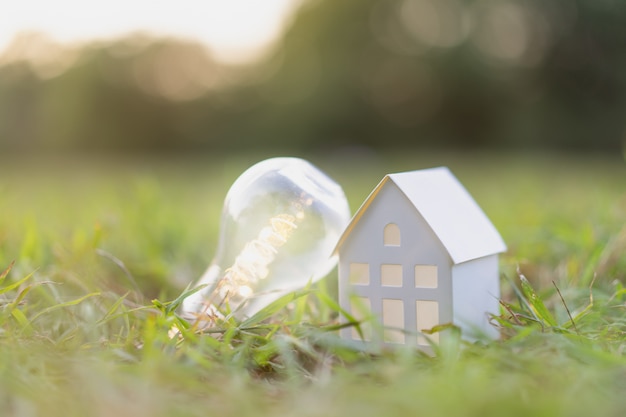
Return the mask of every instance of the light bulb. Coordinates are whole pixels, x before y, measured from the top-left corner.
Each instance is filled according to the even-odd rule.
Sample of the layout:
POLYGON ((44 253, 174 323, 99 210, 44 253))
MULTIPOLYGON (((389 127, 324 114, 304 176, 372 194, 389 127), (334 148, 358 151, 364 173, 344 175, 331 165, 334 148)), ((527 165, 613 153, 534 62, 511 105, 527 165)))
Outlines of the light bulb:
POLYGON ((240 319, 251 316, 275 300, 327 275, 338 261, 331 254, 350 217, 349 207, 343 191, 337 183, 307 161, 297 158, 273 158, 255 164, 243 173, 232 185, 226 196, 222 213, 218 246, 214 259, 195 286, 206 285, 201 289, 185 299, 182 306, 182 314, 186 317, 206 324, 226 311, 240 319))

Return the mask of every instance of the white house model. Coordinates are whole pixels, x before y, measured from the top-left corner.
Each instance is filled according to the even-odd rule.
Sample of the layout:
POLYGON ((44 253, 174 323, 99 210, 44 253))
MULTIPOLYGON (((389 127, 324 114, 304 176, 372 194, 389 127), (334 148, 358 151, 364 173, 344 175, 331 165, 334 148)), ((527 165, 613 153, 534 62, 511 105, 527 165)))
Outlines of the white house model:
POLYGON ((506 247, 500 235, 481 209, 447 167, 430 169, 386 175, 356 213, 338 242, 335 252, 339 258, 339 298, 341 307, 353 317, 364 323, 358 327, 346 327, 341 330, 341 336, 348 340, 417 345, 428 350, 428 338, 435 343, 439 341, 439 333, 428 334, 421 331, 431 329, 435 326, 451 323, 461 328, 465 338, 472 339, 480 335, 498 338, 498 332, 489 322, 489 315, 498 315, 500 293, 498 263, 498 254, 505 251, 506 247))

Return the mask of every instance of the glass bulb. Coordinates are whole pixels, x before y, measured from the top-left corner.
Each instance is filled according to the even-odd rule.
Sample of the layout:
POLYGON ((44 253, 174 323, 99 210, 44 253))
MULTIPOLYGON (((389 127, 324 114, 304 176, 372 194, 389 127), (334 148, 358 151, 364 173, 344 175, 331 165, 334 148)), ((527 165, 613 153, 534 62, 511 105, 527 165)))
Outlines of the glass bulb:
POLYGON ((197 320, 209 320, 227 311, 240 319, 251 316, 280 297, 296 290, 327 275, 337 262, 332 251, 350 218, 348 203, 341 187, 334 181, 307 161, 297 158, 273 158, 258 163, 246 170, 232 185, 226 196, 221 219, 219 244, 214 259, 196 285, 207 285, 185 299, 182 306, 182 315, 197 320))

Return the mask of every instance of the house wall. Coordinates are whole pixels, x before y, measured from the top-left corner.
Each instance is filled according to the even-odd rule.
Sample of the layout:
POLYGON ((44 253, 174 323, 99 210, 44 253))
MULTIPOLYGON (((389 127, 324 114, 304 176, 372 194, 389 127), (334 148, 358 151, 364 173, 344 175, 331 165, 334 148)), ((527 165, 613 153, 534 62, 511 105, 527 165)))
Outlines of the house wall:
MULTIPOLYGON (((404 312, 404 326, 410 334, 402 336, 398 339, 391 335, 392 342, 412 344, 425 341, 417 339, 417 313, 416 300, 433 300, 439 304, 439 323, 448 323, 452 321, 451 299, 452 295, 451 276, 451 259, 435 235, 406 197, 393 182, 389 181, 382 187, 338 250, 339 258, 339 294, 341 307, 358 318, 363 316, 362 312, 351 310, 351 296, 356 296, 363 307, 371 309, 371 313, 377 317, 382 317, 383 311, 399 314, 404 312), (426 265, 436 265, 438 271, 437 288, 415 288, 415 265, 426 265), (381 268, 382 264, 402 266, 401 287, 381 285, 381 268), (369 280, 358 285, 350 284, 350 263, 365 264, 369 271, 369 280), (401 233, 399 246, 385 246, 383 239, 384 227, 391 222, 398 225, 401 233)), ((358 339, 352 328, 342 329, 342 337, 349 339, 358 339)), ((366 339, 377 336, 365 335, 366 339)), ((388 339, 389 334, 382 337, 388 339)))
POLYGON ((499 309, 500 289, 498 263, 498 255, 493 255, 455 265, 452 270, 454 317, 454 323, 462 329, 464 338, 471 340, 486 336, 492 338, 497 338, 499 334, 496 328, 489 323, 489 314, 498 315, 499 309))

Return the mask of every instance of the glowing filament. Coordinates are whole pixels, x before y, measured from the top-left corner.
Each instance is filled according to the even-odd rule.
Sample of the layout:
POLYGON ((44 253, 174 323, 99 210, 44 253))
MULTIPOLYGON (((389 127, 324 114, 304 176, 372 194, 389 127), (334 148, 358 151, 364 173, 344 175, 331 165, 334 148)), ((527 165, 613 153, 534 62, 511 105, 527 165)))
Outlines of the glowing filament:
POLYGON ((231 298, 249 298, 253 293, 253 289, 257 282, 267 277, 269 273, 269 266, 275 259, 279 247, 285 244, 297 226, 296 222, 300 217, 286 214, 280 214, 271 218, 268 226, 262 228, 257 237, 246 244, 241 252, 236 258, 233 265, 225 271, 225 274, 218 286, 220 295, 227 301, 231 298))

